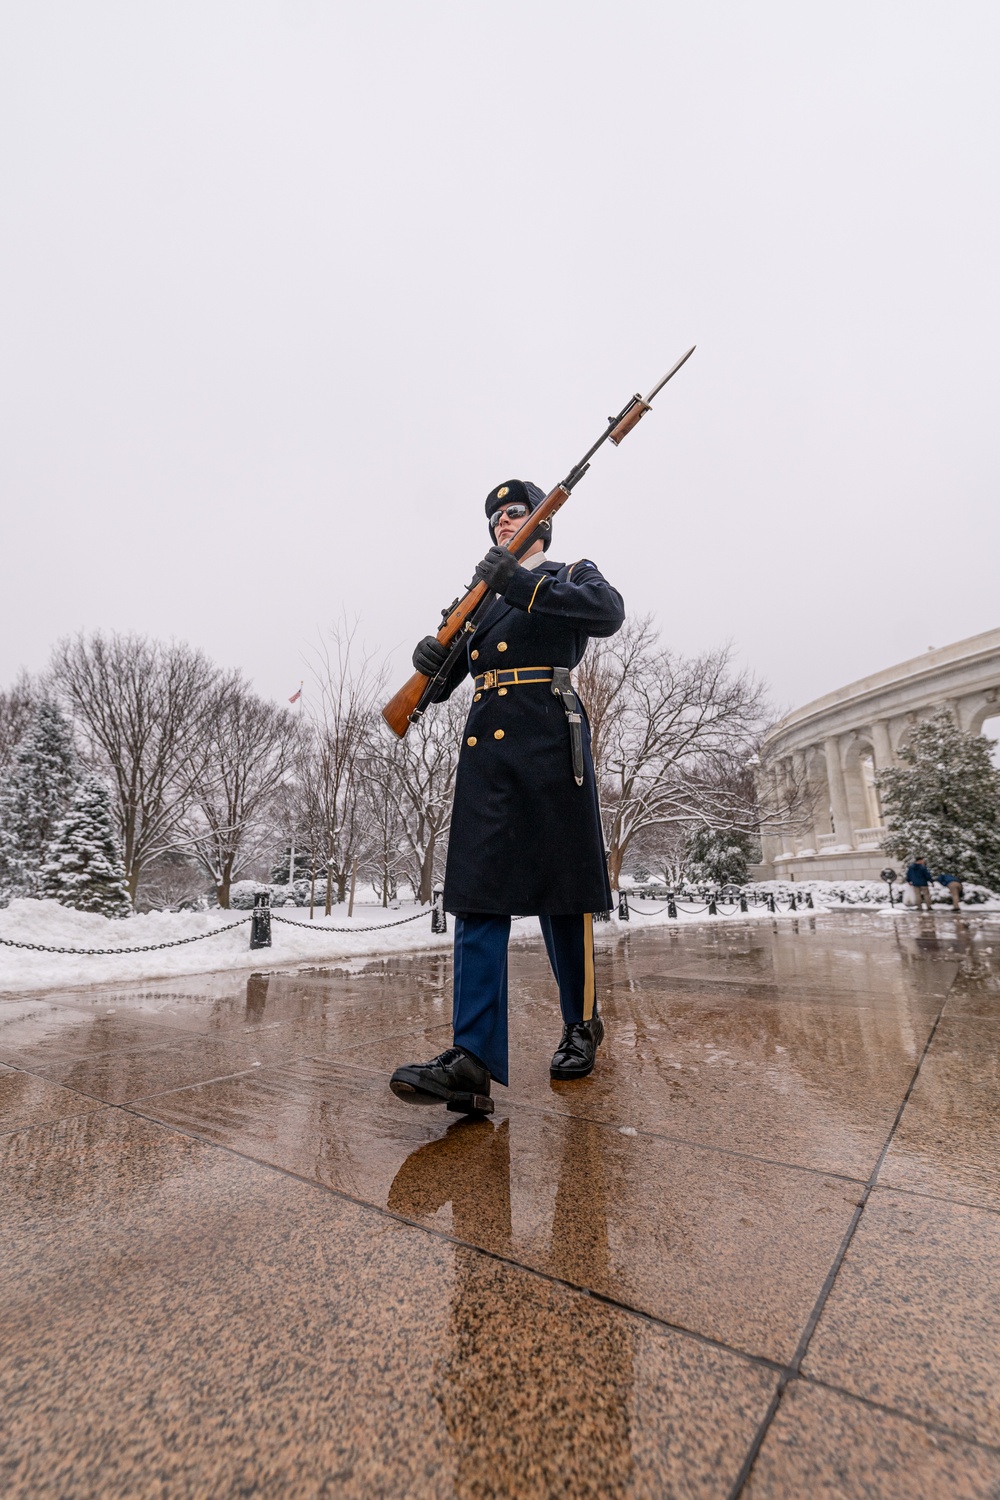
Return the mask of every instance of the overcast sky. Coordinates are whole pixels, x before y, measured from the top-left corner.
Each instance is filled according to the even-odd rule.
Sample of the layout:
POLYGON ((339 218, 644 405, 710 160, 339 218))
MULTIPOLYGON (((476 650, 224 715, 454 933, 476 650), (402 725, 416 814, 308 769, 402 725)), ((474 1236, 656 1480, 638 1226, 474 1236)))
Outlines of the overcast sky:
POLYGON ((43 665, 56 638, 79 629, 135 630, 194 642, 280 700, 296 688, 310 643, 345 610, 373 645, 396 649, 397 677, 486 548, 484 495, 510 476, 554 485, 634 391, 646 391, 692 342, 699 349, 620 450, 604 449, 558 521, 552 556, 593 558, 636 611, 655 611, 667 640, 686 653, 730 640, 787 709, 908 656, 999 625, 998 8, 995 3, 781 3, 558 0, 336 4, 324 0, 4 1, 0 13, 0 379, 2 505, 0 683, 43 665))

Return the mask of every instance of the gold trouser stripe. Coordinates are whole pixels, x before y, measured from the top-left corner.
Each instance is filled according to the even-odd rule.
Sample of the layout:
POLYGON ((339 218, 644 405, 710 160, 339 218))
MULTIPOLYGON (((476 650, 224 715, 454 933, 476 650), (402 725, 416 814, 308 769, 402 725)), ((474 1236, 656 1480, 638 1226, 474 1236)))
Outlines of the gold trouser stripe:
POLYGON ((583 1020, 588 1021, 593 1018, 595 1002, 595 985, 593 939, 593 913, 585 913, 583 937, 584 941, 584 975, 583 1020))
POLYGON ((536 596, 542 582, 546 581, 547 575, 543 574, 539 579, 536 585, 530 600, 527 612, 530 614, 536 596))

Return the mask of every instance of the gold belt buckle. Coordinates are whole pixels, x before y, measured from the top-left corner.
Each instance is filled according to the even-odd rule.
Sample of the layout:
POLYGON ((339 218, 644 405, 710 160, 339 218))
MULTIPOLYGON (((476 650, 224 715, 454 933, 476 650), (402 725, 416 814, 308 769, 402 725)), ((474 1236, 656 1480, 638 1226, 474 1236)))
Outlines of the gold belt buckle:
POLYGON ((498 684, 498 674, 496 670, 488 670, 483 675, 483 689, 489 689, 496 688, 498 684))

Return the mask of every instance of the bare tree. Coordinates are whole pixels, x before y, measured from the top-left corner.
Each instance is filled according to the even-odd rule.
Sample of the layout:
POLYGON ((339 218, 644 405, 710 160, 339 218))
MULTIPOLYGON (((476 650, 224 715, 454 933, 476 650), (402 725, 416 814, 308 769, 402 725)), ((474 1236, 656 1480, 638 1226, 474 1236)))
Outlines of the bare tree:
POLYGON ((52 667, 54 681, 67 700, 91 763, 109 774, 116 792, 116 810, 130 895, 134 899, 142 867, 182 837, 183 825, 195 799, 196 788, 203 783, 217 699, 219 672, 202 653, 184 644, 165 644, 136 635, 98 634, 65 640, 55 650, 52 667))
POLYGON ((0 773, 4 773, 12 763, 17 748, 27 731, 40 695, 40 685, 23 670, 9 689, 0 691, 0 773))
POLYGON ((135 905, 138 911, 194 908, 207 899, 206 878, 201 863, 185 851, 168 850, 145 865, 139 881, 135 905))
POLYGON ((258 859, 272 840, 273 829, 269 815, 298 758, 302 740, 300 728, 292 714, 258 697, 237 674, 217 684, 214 709, 207 727, 206 753, 193 789, 197 809, 188 838, 201 864, 213 880, 219 907, 229 907, 231 883, 258 859))
POLYGON ((352 872, 366 857, 371 834, 366 795, 367 760, 377 707, 384 685, 385 671, 358 639, 358 624, 343 619, 317 648, 313 675, 318 691, 318 708, 312 717, 313 740, 304 778, 300 817, 309 832, 326 877, 325 910, 329 916, 335 887, 338 902, 344 901, 352 872))
POLYGON ((397 797, 385 773, 385 759, 377 752, 366 757, 364 779, 369 834, 367 851, 362 868, 365 876, 371 883, 384 908, 396 898, 399 881, 406 869, 406 859, 403 847, 403 830, 397 797))
POLYGON ((669 888, 679 885, 687 870, 691 855, 692 831, 691 826, 680 823, 668 823, 650 828, 636 835, 629 849, 629 865, 632 873, 636 873, 639 867, 645 867, 646 872, 656 872, 669 888))
POLYGON ((591 722, 595 764, 607 835, 609 876, 616 889, 629 848, 642 833, 671 823, 718 828, 758 821, 758 807, 749 776, 744 785, 733 779, 733 767, 750 759, 766 714, 762 687, 748 673, 735 670, 726 648, 685 660, 661 646, 653 622, 648 617, 629 621, 615 637, 593 642, 576 676, 591 722))
POLYGON ((435 878, 440 873, 446 853, 461 736, 468 710, 467 694, 461 693, 438 705, 412 725, 402 741, 390 741, 389 732, 384 729, 375 748, 388 791, 396 807, 408 877, 421 904, 431 902, 435 878))

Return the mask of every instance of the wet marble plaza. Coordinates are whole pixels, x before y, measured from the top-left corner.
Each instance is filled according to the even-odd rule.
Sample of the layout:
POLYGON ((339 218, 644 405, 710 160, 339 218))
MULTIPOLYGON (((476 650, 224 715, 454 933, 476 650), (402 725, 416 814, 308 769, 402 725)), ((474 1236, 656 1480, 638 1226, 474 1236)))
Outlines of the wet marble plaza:
POLYGON ((471 1121, 396 1101, 386 1086, 394 1065, 431 1056, 449 1043, 450 961, 437 955, 372 963, 358 971, 227 975, 0 999, 0 1493, 11 1496, 783 1497, 1000 1497, 1000 920, 834 913, 799 920, 607 934, 597 978, 609 1035, 590 1080, 553 1085, 547 1067, 560 1025, 541 944, 511 949, 512 1078, 491 1119, 471 1121))

